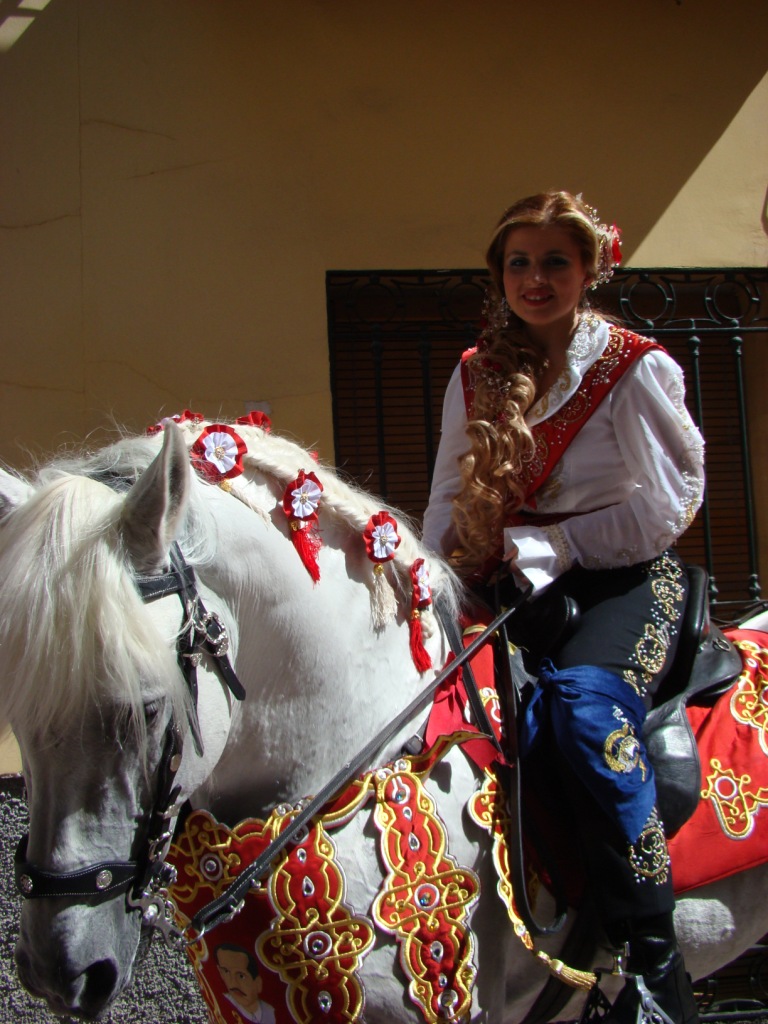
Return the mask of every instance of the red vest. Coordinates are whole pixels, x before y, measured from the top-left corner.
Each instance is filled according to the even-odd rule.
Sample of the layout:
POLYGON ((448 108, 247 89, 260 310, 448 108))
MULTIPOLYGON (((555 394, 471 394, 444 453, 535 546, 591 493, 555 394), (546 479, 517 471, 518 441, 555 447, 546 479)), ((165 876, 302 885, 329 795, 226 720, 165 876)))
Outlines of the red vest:
MULTIPOLYGON (((596 410, 603 399, 634 362, 648 350, 662 348, 657 343, 619 327, 610 324, 608 343, 603 353, 586 372, 576 392, 554 415, 532 427, 535 449, 532 459, 524 467, 519 481, 523 484, 526 504, 535 508, 535 495, 576 435, 596 410)), ((463 354, 461 367, 465 404, 469 420, 474 416, 474 386, 470 379, 467 360, 477 349, 470 349, 463 354)))

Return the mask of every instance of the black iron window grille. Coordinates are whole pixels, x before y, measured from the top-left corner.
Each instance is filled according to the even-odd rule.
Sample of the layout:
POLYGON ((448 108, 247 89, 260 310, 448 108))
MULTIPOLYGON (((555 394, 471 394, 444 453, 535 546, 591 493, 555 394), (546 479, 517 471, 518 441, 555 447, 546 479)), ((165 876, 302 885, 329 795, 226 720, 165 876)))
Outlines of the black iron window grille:
MULTIPOLYGON (((475 343, 488 277, 483 270, 449 270, 441 271, 330 271, 326 278, 334 436, 337 463, 344 472, 418 520, 426 505, 439 435, 443 392, 462 350, 475 343)), ((768 269, 631 269, 621 270, 595 294, 595 306, 639 333, 654 337, 680 362, 686 375, 688 405, 707 442, 707 497, 700 513, 678 545, 685 560, 706 566, 712 579, 710 596, 719 618, 738 618, 764 605, 759 580, 757 523, 754 496, 754 468, 750 458, 747 377, 768 334, 768 269)))

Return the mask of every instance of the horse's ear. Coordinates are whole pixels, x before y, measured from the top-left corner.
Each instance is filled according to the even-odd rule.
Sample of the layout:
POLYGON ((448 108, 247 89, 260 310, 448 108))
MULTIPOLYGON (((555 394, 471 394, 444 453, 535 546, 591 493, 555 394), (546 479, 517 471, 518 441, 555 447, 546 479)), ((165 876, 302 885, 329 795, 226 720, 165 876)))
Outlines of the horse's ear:
POLYGON ((0 468, 0 523, 16 508, 27 500, 32 489, 28 483, 0 468))
POLYGON ((158 572, 167 564, 170 545, 176 537, 186 508, 190 482, 189 454, 181 431, 173 422, 165 422, 162 450, 127 494, 121 515, 121 527, 125 543, 137 570, 144 573, 158 572))

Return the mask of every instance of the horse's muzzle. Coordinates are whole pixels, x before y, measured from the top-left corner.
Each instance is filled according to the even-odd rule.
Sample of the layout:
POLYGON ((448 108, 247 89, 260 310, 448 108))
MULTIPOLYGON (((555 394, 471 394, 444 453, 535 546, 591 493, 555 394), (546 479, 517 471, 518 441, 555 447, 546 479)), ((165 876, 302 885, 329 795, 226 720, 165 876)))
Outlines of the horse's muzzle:
POLYGON ((42 965, 35 962, 20 944, 16 947, 15 958, 20 983, 34 996, 45 1000, 53 1014, 71 1016, 91 1020, 99 1016, 114 1000, 121 989, 117 964, 109 958, 96 961, 77 973, 68 972, 63 965, 53 966, 49 964, 42 965))

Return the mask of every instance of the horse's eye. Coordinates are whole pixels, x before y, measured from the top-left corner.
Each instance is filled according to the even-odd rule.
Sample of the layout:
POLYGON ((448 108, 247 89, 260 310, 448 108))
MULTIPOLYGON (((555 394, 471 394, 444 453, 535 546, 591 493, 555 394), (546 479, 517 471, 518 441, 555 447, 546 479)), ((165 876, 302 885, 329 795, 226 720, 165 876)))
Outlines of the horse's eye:
POLYGON ((144 713, 146 724, 151 724, 158 718, 163 706, 163 700, 159 698, 158 699, 147 701, 144 705, 144 713))

